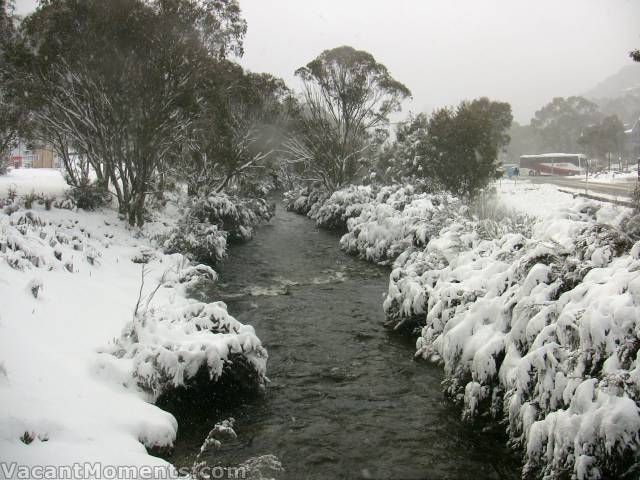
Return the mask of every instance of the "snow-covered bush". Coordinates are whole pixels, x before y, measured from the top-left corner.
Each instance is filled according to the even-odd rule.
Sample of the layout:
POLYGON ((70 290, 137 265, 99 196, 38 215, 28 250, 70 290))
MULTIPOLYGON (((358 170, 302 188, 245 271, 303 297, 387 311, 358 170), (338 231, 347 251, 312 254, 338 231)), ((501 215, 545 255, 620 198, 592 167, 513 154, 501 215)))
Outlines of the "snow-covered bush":
POLYGON ((345 230, 349 218, 357 217, 362 211, 375 197, 375 190, 370 186, 350 186, 346 188, 335 192, 323 202, 318 202, 311 206, 307 214, 311 218, 316 221, 317 225, 327 228, 338 230, 345 230))
POLYGON ((70 196, 66 195, 61 198, 54 199, 53 205, 55 208, 69 210, 75 210, 77 207, 75 200, 70 196))
POLYGON ((284 204, 286 209, 300 214, 307 215, 313 207, 319 208, 326 199, 329 198, 329 194, 325 191, 320 189, 306 188, 301 190, 293 190, 285 193, 284 198, 284 204))
POLYGON ((417 193, 412 186, 401 187, 384 187, 379 191, 375 200, 361 210, 361 214, 347 221, 348 232, 340 240, 341 247, 348 252, 370 261, 385 265, 390 263, 409 248, 423 246, 447 224, 467 210, 458 199, 445 194, 417 193))
POLYGON ((177 227, 170 233, 164 243, 164 247, 165 253, 182 253, 194 261, 214 264, 223 259, 226 253, 227 241, 227 236, 226 232, 219 230, 217 226, 206 223, 200 223, 191 218, 187 218, 179 223, 177 227))
POLYGON ((215 264, 225 256, 228 243, 236 241, 243 241, 251 238, 255 227, 260 223, 268 220, 273 216, 274 208, 262 199, 242 199, 221 193, 190 201, 185 210, 183 216, 174 229, 167 234, 161 235, 160 242, 164 247, 166 253, 181 253, 198 262, 215 264))
POLYGON ((444 364, 446 392, 463 406, 463 415, 469 419, 482 415, 507 422, 512 444, 525 450, 525 474, 535 478, 617 478, 638 461, 640 415, 637 382, 640 317, 640 298, 635 291, 640 269, 640 242, 633 247, 624 233, 612 226, 596 223, 598 207, 592 204, 570 211, 563 217, 536 223, 530 239, 515 231, 500 238, 484 239, 472 225, 449 226, 421 252, 413 252, 399 259, 391 276, 385 309, 395 304, 401 319, 409 315, 424 315, 424 326, 417 344, 417 356, 444 364))
POLYGON ((33 203, 37 201, 39 197, 36 193, 32 191, 31 193, 25 194, 22 198, 23 203, 25 208, 27 209, 31 209, 33 205, 33 203))
POLYGON ((78 185, 72 186, 65 193, 65 199, 72 201, 75 206, 82 209, 91 211, 109 204, 111 200, 111 196, 104 186, 97 182, 91 182, 87 180, 78 185))
POLYGON ((219 230, 227 231, 229 242, 248 240, 252 237, 254 227, 264 221, 268 221, 273 215, 273 206, 269 205, 264 199, 246 199, 230 196, 223 193, 215 193, 195 200, 186 214, 200 222, 217 226, 219 230))
POLYGON ((252 327, 242 324, 229 315, 225 303, 217 302, 208 304, 191 300, 185 300, 179 304, 166 304, 142 309, 125 328, 121 336, 105 351, 130 364, 132 378, 139 387, 150 394, 154 399, 177 388, 215 389, 215 383, 224 373, 239 374, 243 368, 249 370, 249 377, 258 388, 264 381, 267 355, 252 327))

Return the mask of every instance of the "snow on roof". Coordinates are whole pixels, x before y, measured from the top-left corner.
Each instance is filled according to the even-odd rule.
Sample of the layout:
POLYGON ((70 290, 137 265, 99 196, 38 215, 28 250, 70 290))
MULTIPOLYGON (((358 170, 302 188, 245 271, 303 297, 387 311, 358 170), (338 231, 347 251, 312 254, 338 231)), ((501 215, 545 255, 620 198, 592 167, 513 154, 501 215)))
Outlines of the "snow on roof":
POLYGON ((568 157, 585 156, 584 154, 572 153, 547 153, 545 154, 541 154, 523 155, 519 158, 549 158, 568 157))

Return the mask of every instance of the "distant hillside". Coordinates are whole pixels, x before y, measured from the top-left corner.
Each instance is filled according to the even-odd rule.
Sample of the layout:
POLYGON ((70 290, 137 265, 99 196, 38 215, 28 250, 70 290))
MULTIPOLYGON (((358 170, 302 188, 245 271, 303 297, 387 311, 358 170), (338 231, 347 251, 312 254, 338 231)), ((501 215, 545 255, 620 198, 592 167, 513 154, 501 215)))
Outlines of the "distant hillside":
POLYGON ((614 98, 623 96, 630 94, 640 95, 640 64, 637 63, 628 65, 619 70, 616 74, 611 75, 596 86, 582 95, 590 99, 614 98))

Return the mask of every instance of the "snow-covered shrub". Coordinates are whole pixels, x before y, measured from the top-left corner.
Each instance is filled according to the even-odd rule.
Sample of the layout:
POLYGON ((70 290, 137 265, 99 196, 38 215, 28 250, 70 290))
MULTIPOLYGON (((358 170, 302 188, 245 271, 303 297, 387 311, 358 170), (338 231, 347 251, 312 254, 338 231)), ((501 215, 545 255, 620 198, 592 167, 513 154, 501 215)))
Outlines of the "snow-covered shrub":
POLYGON ((253 235, 253 228, 261 222, 269 220, 273 214, 273 207, 264 200, 260 199, 241 199, 220 193, 197 199, 193 201, 187 206, 186 211, 174 229, 167 235, 161 235, 160 242, 164 247, 165 253, 181 253, 198 262, 215 264, 224 258, 228 242, 247 240, 253 235))
POLYGON ((43 288, 43 283, 41 279, 39 278, 34 278, 29 281, 29 282, 27 286, 27 290, 31 293, 34 298, 38 298, 39 293, 43 288))
POLYGON ((401 187, 382 187, 378 193, 375 200, 364 207, 359 215, 349 219, 347 223, 348 231, 340 240, 341 247, 348 252, 370 261, 385 265, 391 263, 401 254, 409 248, 423 246, 447 224, 464 213, 465 208, 459 200, 446 194, 417 193, 412 186, 401 187))
POLYGON ((72 200, 76 207, 86 210, 94 210, 109 204, 111 200, 110 194, 100 182, 91 182, 87 180, 83 182, 79 185, 73 186, 65 193, 65 198, 72 200))
POLYGON ((212 268, 207 265, 197 264, 199 265, 192 265, 182 269, 178 277, 178 283, 189 284, 203 281, 207 281, 211 282, 216 281, 218 277, 216 272, 212 268))
POLYGON ((520 233, 526 237, 530 237, 532 233, 532 228, 535 220, 528 215, 520 213, 508 208, 502 203, 497 200, 493 192, 483 192, 474 199, 470 206, 469 211, 470 218, 477 222, 476 230, 480 237, 484 239, 496 239, 510 233, 520 233))
POLYGON ((319 208, 329 196, 327 192, 321 189, 305 188, 305 189, 286 192, 284 196, 284 204, 286 209, 301 214, 306 215, 310 212, 312 208, 319 208))
POLYGON ((273 206, 269 205, 264 199, 244 199, 227 195, 223 193, 215 193, 195 200, 186 214, 200 222, 217 226, 219 230, 227 232, 229 242, 247 240, 251 238, 255 226, 264 221, 268 221, 273 215, 273 206))
POLYGON ((242 368, 249 369, 252 381, 259 387, 264 381, 267 354, 251 326, 243 325, 228 314, 225 303, 219 302, 209 304, 190 300, 180 305, 171 304, 143 309, 123 331, 122 335, 105 351, 130 363, 132 378, 139 387, 152 395, 154 399, 177 388, 215 389, 215 382, 226 372, 233 374, 242 368))
POLYGON ((99 243, 92 239, 91 232, 84 228, 80 228, 76 223, 69 220, 57 223, 45 222, 42 217, 29 210, 18 210, 9 216, 0 216, 0 259, 4 258, 11 267, 18 270, 26 270, 32 268, 63 269, 73 273, 73 251, 83 251, 85 260, 91 264, 97 264, 97 260, 101 256, 99 243))
POLYGON ((33 203, 37 201, 39 197, 36 193, 32 191, 32 192, 23 196, 22 199, 25 208, 27 209, 31 209, 33 205, 33 203))
POLYGON ((482 415, 507 421, 511 442, 525 451, 525 474, 535 478, 616 478, 638 461, 640 418, 637 367, 640 338, 640 296, 634 293, 638 282, 640 242, 633 247, 624 234, 613 226, 594 223, 598 215, 598 205, 592 204, 570 211, 564 217, 538 222, 530 239, 515 231, 500 238, 483 239, 476 226, 451 226, 430 242, 424 251, 400 256, 392 273, 385 308, 395 307, 401 317, 424 314, 424 326, 417 344, 417 356, 442 362, 446 373, 445 391, 463 406, 463 415, 469 419, 482 415), (469 241, 457 241, 465 235, 469 241))
POLYGON ((53 205, 56 200, 57 196, 52 194, 40 194, 38 198, 39 202, 44 205, 46 210, 51 210, 52 205, 53 205))
POLYGON ((53 203, 54 208, 69 210, 75 210, 77 207, 75 200, 69 195, 65 194, 62 198, 57 198, 53 203))
POLYGON ((307 214, 311 218, 316 221, 317 225, 327 228, 339 230, 345 230, 349 218, 357 217, 361 213, 363 208, 375 198, 375 190, 370 186, 350 186, 346 188, 335 192, 323 202, 318 202, 311 206, 307 214))
POLYGON ((191 218, 186 218, 180 222, 176 228, 172 231, 164 242, 164 251, 169 254, 174 253, 180 253, 195 261, 214 264, 223 259, 226 253, 227 241, 227 236, 226 232, 219 230, 217 226, 206 223, 198 222, 191 218))
POLYGON ((20 209, 20 205, 16 202, 12 202, 7 204, 4 208, 4 213, 7 215, 11 215, 20 209))

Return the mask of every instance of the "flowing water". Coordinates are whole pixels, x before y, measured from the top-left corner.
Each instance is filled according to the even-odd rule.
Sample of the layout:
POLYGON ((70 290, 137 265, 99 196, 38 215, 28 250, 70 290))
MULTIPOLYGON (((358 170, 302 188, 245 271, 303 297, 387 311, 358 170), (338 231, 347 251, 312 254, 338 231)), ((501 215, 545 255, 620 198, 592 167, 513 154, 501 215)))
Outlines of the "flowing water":
POLYGON ((209 301, 224 299, 231 313, 242 322, 253 325, 269 353, 268 374, 271 381, 264 396, 244 401, 239 405, 208 411, 190 411, 181 421, 176 453, 169 459, 177 465, 190 465, 210 427, 223 416, 234 416, 238 439, 206 457, 211 464, 236 465, 249 458, 267 454, 277 455, 286 471, 278 479, 468 479, 519 478, 518 466, 502 440, 473 429, 459 420, 459 413, 441 394, 442 367, 413 360, 414 340, 384 329, 381 302, 387 286, 388 270, 345 255, 339 248, 337 234, 319 229, 308 218, 279 209, 273 221, 259 229, 253 241, 232 248, 224 265, 218 266, 220 281, 208 291, 201 291, 195 295, 209 301))

